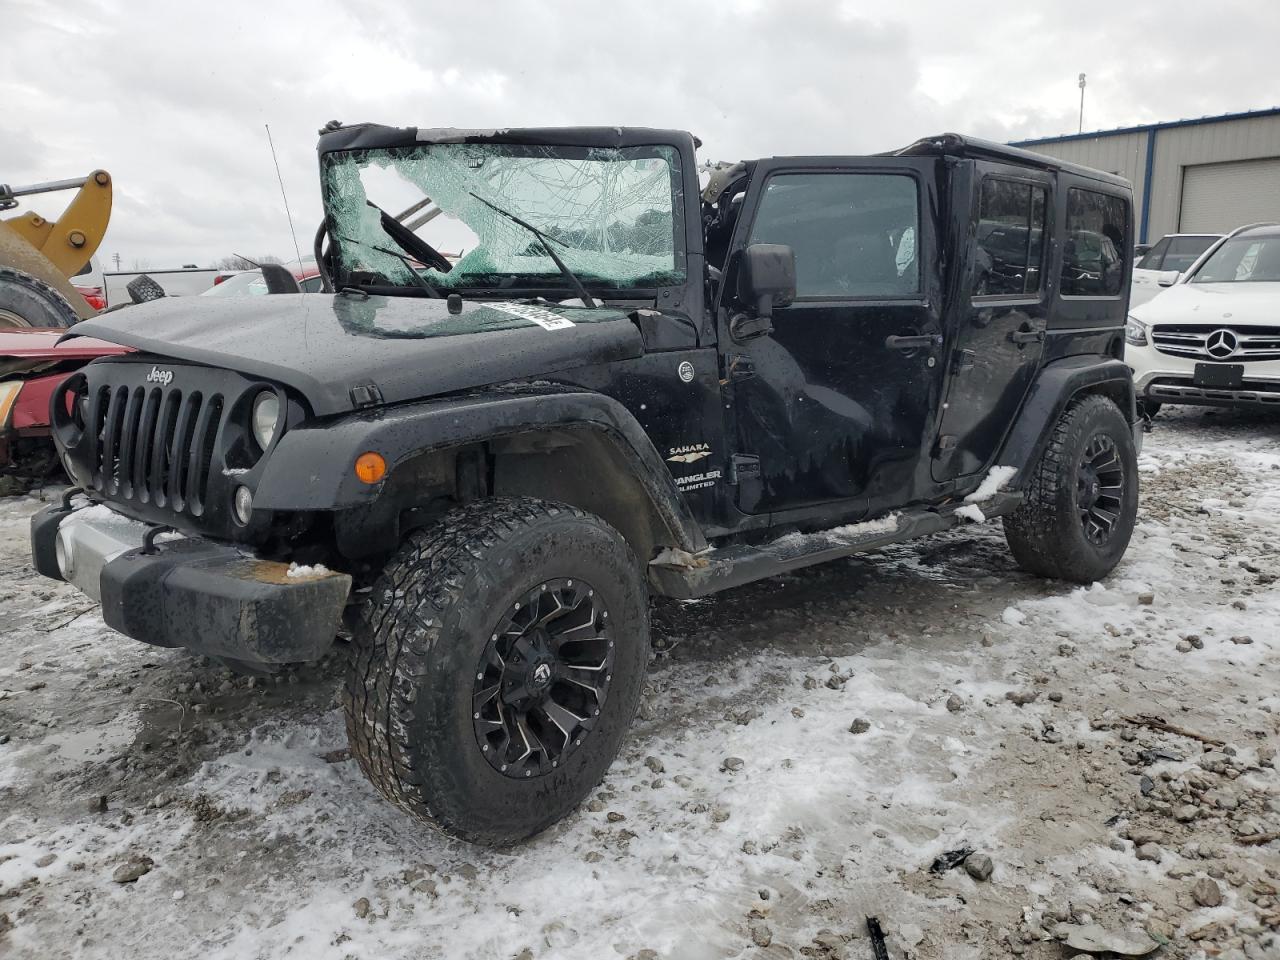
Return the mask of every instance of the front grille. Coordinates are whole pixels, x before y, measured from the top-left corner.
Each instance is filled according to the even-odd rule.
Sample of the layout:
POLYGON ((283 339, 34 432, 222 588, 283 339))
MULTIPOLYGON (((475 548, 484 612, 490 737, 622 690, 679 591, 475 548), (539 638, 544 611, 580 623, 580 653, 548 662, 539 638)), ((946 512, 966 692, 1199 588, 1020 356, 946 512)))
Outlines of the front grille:
POLYGON ((1152 342, 1156 350, 1167 355, 1191 358, 1205 362, 1230 362, 1234 363, 1280 359, 1280 326, 1164 325, 1155 325, 1151 331, 1152 342), (1223 345, 1235 347, 1229 353, 1223 345))
POLYGON ((222 394, 206 395, 198 390, 187 392, 177 388, 101 385, 89 396, 90 451, 94 488, 110 496, 200 517, 204 510, 212 456, 224 406, 222 394))

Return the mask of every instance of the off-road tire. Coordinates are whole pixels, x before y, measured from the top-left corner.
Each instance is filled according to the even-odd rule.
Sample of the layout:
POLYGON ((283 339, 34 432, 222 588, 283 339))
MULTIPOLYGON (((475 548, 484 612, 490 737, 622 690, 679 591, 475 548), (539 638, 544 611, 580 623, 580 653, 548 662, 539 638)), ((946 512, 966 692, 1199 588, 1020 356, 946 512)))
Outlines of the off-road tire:
POLYGON ((507 845, 534 835, 571 812, 603 776, 617 752, 638 705, 649 651, 647 595, 639 564, 623 537, 598 517, 563 504, 528 498, 502 498, 476 502, 450 512, 433 526, 410 533, 374 584, 353 632, 343 699, 350 746, 365 775, 393 804, 453 836, 487 845, 507 845), (554 578, 578 578, 591 584, 608 611, 614 654, 610 685, 594 727, 552 772, 526 780, 499 773, 482 752, 473 723, 473 689, 481 656, 503 616, 525 593, 554 578))
POLYGON ((1117 406, 1108 398, 1092 394, 1072 404, 1059 418, 1038 464, 1034 467, 1026 487, 1024 503, 1003 519, 1005 537, 1018 564, 1025 570, 1046 577, 1088 584, 1106 577, 1122 558, 1135 525, 1138 497, 1136 453, 1130 426, 1117 406), (1098 546, 1086 537, 1078 509, 1077 470, 1091 439, 1102 433, 1114 443, 1123 472, 1120 515, 1106 543, 1098 546))
POLYGON ((165 298, 167 295, 163 287, 149 275, 143 274, 132 280, 126 285, 126 289, 133 303, 138 304, 165 298))
POLYGON ((72 306, 61 293, 48 284, 25 272, 11 268, 0 268, 0 328, 69 328, 80 319, 72 306))

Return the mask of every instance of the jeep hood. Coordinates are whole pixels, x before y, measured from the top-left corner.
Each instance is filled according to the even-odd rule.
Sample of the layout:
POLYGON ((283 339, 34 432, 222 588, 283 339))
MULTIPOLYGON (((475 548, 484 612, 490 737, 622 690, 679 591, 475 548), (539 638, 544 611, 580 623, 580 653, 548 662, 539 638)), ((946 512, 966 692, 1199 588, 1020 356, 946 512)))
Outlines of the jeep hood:
POLYGON ((154 301, 112 312, 78 323, 66 337, 90 336, 168 358, 226 368, 293 387, 305 397, 317 416, 352 411, 352 388, 375 385, 386 403, 407 401, 516 380, 549 376, 568 369, 637 357, 643 353, 641 335, 625 311, 611 308, 587 308, 500 301, 464 301, 460 315, 449 314, 445 300, 351 295, 296 294, 243 298, 189 297, 154 301))

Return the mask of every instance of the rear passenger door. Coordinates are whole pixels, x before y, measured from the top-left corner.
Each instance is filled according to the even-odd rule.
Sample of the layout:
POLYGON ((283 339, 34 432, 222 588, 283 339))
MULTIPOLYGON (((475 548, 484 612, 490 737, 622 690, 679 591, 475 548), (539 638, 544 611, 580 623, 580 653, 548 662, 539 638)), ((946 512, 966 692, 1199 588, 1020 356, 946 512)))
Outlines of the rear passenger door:
POLYGON ((974 170, 973 218, 977 226, 970 268, 963 277, 956 332, 949 354, 950 385, 934 451, 933 477, 940 482, 968 476, 988 467, 1025 397, 1042 357, 1048 313, 1046 267, 1054 204, 1052 177, 1031 169, 978 161, 974 170))

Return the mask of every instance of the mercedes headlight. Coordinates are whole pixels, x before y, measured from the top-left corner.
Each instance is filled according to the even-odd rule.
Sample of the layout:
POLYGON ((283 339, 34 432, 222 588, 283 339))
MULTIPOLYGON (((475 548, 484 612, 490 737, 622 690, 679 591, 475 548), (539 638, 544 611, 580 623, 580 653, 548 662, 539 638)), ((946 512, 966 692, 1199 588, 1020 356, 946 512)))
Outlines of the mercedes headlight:
POLYGON ((252 432, 260 448, 265 451, 276 432, 280 414, 280 406, 278 397, 274 391, 267 390, 260 393, 254 400, 252 406, 252 432))
POLYGON ((1147 346, 1149 342, 1147 334, 1148 330, 1147 326, 1133 317, 1129 316, 1126 323, 1125 330, 1125 340, 1127 344, 1138 346, 1147 346))

